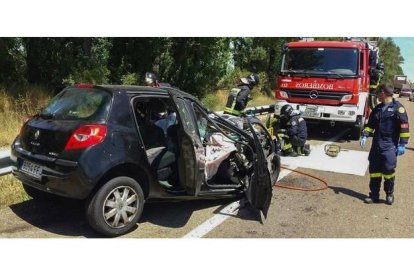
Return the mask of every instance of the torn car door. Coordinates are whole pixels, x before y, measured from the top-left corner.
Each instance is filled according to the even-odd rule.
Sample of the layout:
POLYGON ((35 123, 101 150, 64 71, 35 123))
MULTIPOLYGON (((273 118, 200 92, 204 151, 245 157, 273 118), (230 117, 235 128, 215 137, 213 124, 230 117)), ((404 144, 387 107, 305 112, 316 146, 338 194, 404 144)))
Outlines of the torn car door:
POLYGON ((182 128, 180 135, 180 142, 182 158, 182 163, 179 167, 180 173, 182 176, 182 184, 189 194, 197 196, 200 190, 205 177, 204 173, 205 169, 205 154, 203 145, 197 133, 193 112, 189 102, 174 90, 170 89, 169 93, 177 108, 179 121, 182 128))
POLYGON ((260 210, 266 219, 272 196, 272 186, 270 173, 268 169, 267 161, 259 139, 251 123, 250 122, 250 118, 247 118, 248 127, 252 135, 254 141, 255 151, 255 157, 254 164, 253 173, 250 179, 250 183, 246 193, 247 198, 250 203, 255 209, 260 210))

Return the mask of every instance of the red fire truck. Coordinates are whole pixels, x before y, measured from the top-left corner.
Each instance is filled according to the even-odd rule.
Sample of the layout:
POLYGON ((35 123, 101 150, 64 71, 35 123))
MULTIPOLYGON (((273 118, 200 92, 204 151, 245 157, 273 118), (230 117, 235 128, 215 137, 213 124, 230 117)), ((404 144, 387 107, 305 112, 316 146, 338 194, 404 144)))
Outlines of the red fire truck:
POLYGON ((360 39, 339 41, 314 41, 304 40, 287 43, 284 47, 281 69, 278 77, 275 94, 276 99, 275 108, 275 115, 279 117, 281 107, 286 104, 292 105, 294 109, 299 110, 307 122, 319 124, 325 123, 331 126, 340 125, 351 127, 351 138, 358 139, 371 110, 373 93, 370 97, 369 85, 378 81, 378 73, 379 57, 379 51, 375 43, 360 39))

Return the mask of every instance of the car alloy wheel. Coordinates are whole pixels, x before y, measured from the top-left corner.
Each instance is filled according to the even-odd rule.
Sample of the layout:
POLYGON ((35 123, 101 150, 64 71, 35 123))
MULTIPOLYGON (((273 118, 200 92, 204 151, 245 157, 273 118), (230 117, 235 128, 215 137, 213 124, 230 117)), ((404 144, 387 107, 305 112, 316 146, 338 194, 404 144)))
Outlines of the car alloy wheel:
POLYGON ((86 213, 86 217, 90 226, 98 232, 106 236, 113 237, 125 234, 136 228, 136 224, 141 216, 145 202, 144 194, 140 184, 135 179, 128 177, 122 176, 111 179, 100 187, 87 203, 86 213))
POLYGON ((111 227, 116 228, 121 228, 125 226, 130 223, 137 214, 139 202, 138 195, 132 188, 126 186, 122 186, 114 189, 109 193, 104 202, 102 211, 105 222, 111 227))

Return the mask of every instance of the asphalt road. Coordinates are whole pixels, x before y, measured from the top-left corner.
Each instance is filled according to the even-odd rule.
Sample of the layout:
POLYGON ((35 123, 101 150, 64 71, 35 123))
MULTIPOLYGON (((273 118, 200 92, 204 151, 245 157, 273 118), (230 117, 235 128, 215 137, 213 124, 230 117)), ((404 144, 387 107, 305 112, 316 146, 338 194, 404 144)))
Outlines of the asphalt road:
MULTIPOLYGON (((365 205, 363 201, 369 191, 368 187, 369 179, 368 172, 362 175, 307 168, 297 168, 302 172, 318 177, 326 181, 329 187, 323 191, 312 192, 275 188, 267 219, 263 225, 256 220, 256 214, 247 208, 241 208, 233 214, 227 215, 223 222, 210 230, 203 238, 414 238, 414 195, 412 186, 412 165, 414 161, 414 138, 412 138, 404 155, 398 158, 398 166, 396 174, 395 203, 391 207, 385 204, 383 191, 381 204, 365 205)), ((87 226, 83 216, 83 202, 62 199, 56 201, 39 203, 31 200, 0 209, 0 238, 53 238, 100 237, 87 226)), ((218 214, 233 201, 229 200, 217 200, 215 201, 197 201, 177 203, 155 203, 146 205, 136 230, 120 238, 182 238, 203 223, 218 214)), ((280 180, 279 184, 300 188, 319 188, 322 184, 316 180, 302 174, 293 172, 280 180)), ((333 129, 324 132, 312 130, 310 142, 313 148, 322 145, 344 129, 333 129)), ((345 133, 335 142, 341 146, 342 151, 337 158, 341 158, 342 152, 361 152, 358 141, 351 141, 345 133)), ((404 98, 400 100, 405 106, 412 121, 414 117, 414 103, 404 98)), ((364 151, 369 152, 371 138, 364 151)))

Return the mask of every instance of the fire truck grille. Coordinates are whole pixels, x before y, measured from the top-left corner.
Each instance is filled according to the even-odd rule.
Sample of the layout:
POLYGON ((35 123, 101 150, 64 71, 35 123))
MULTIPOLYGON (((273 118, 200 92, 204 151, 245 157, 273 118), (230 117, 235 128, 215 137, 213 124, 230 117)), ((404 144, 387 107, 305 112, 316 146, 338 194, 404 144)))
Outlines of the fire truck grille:
POLYGON ((336 92, 331 91, 315 90, 288 90, 284 89, 284 90, 288 95, 289 98, 303 98, 310 99, 331 100, 341 101, 342 97, 346 95, 351 94, 351 92, 335 91, 336 92))

